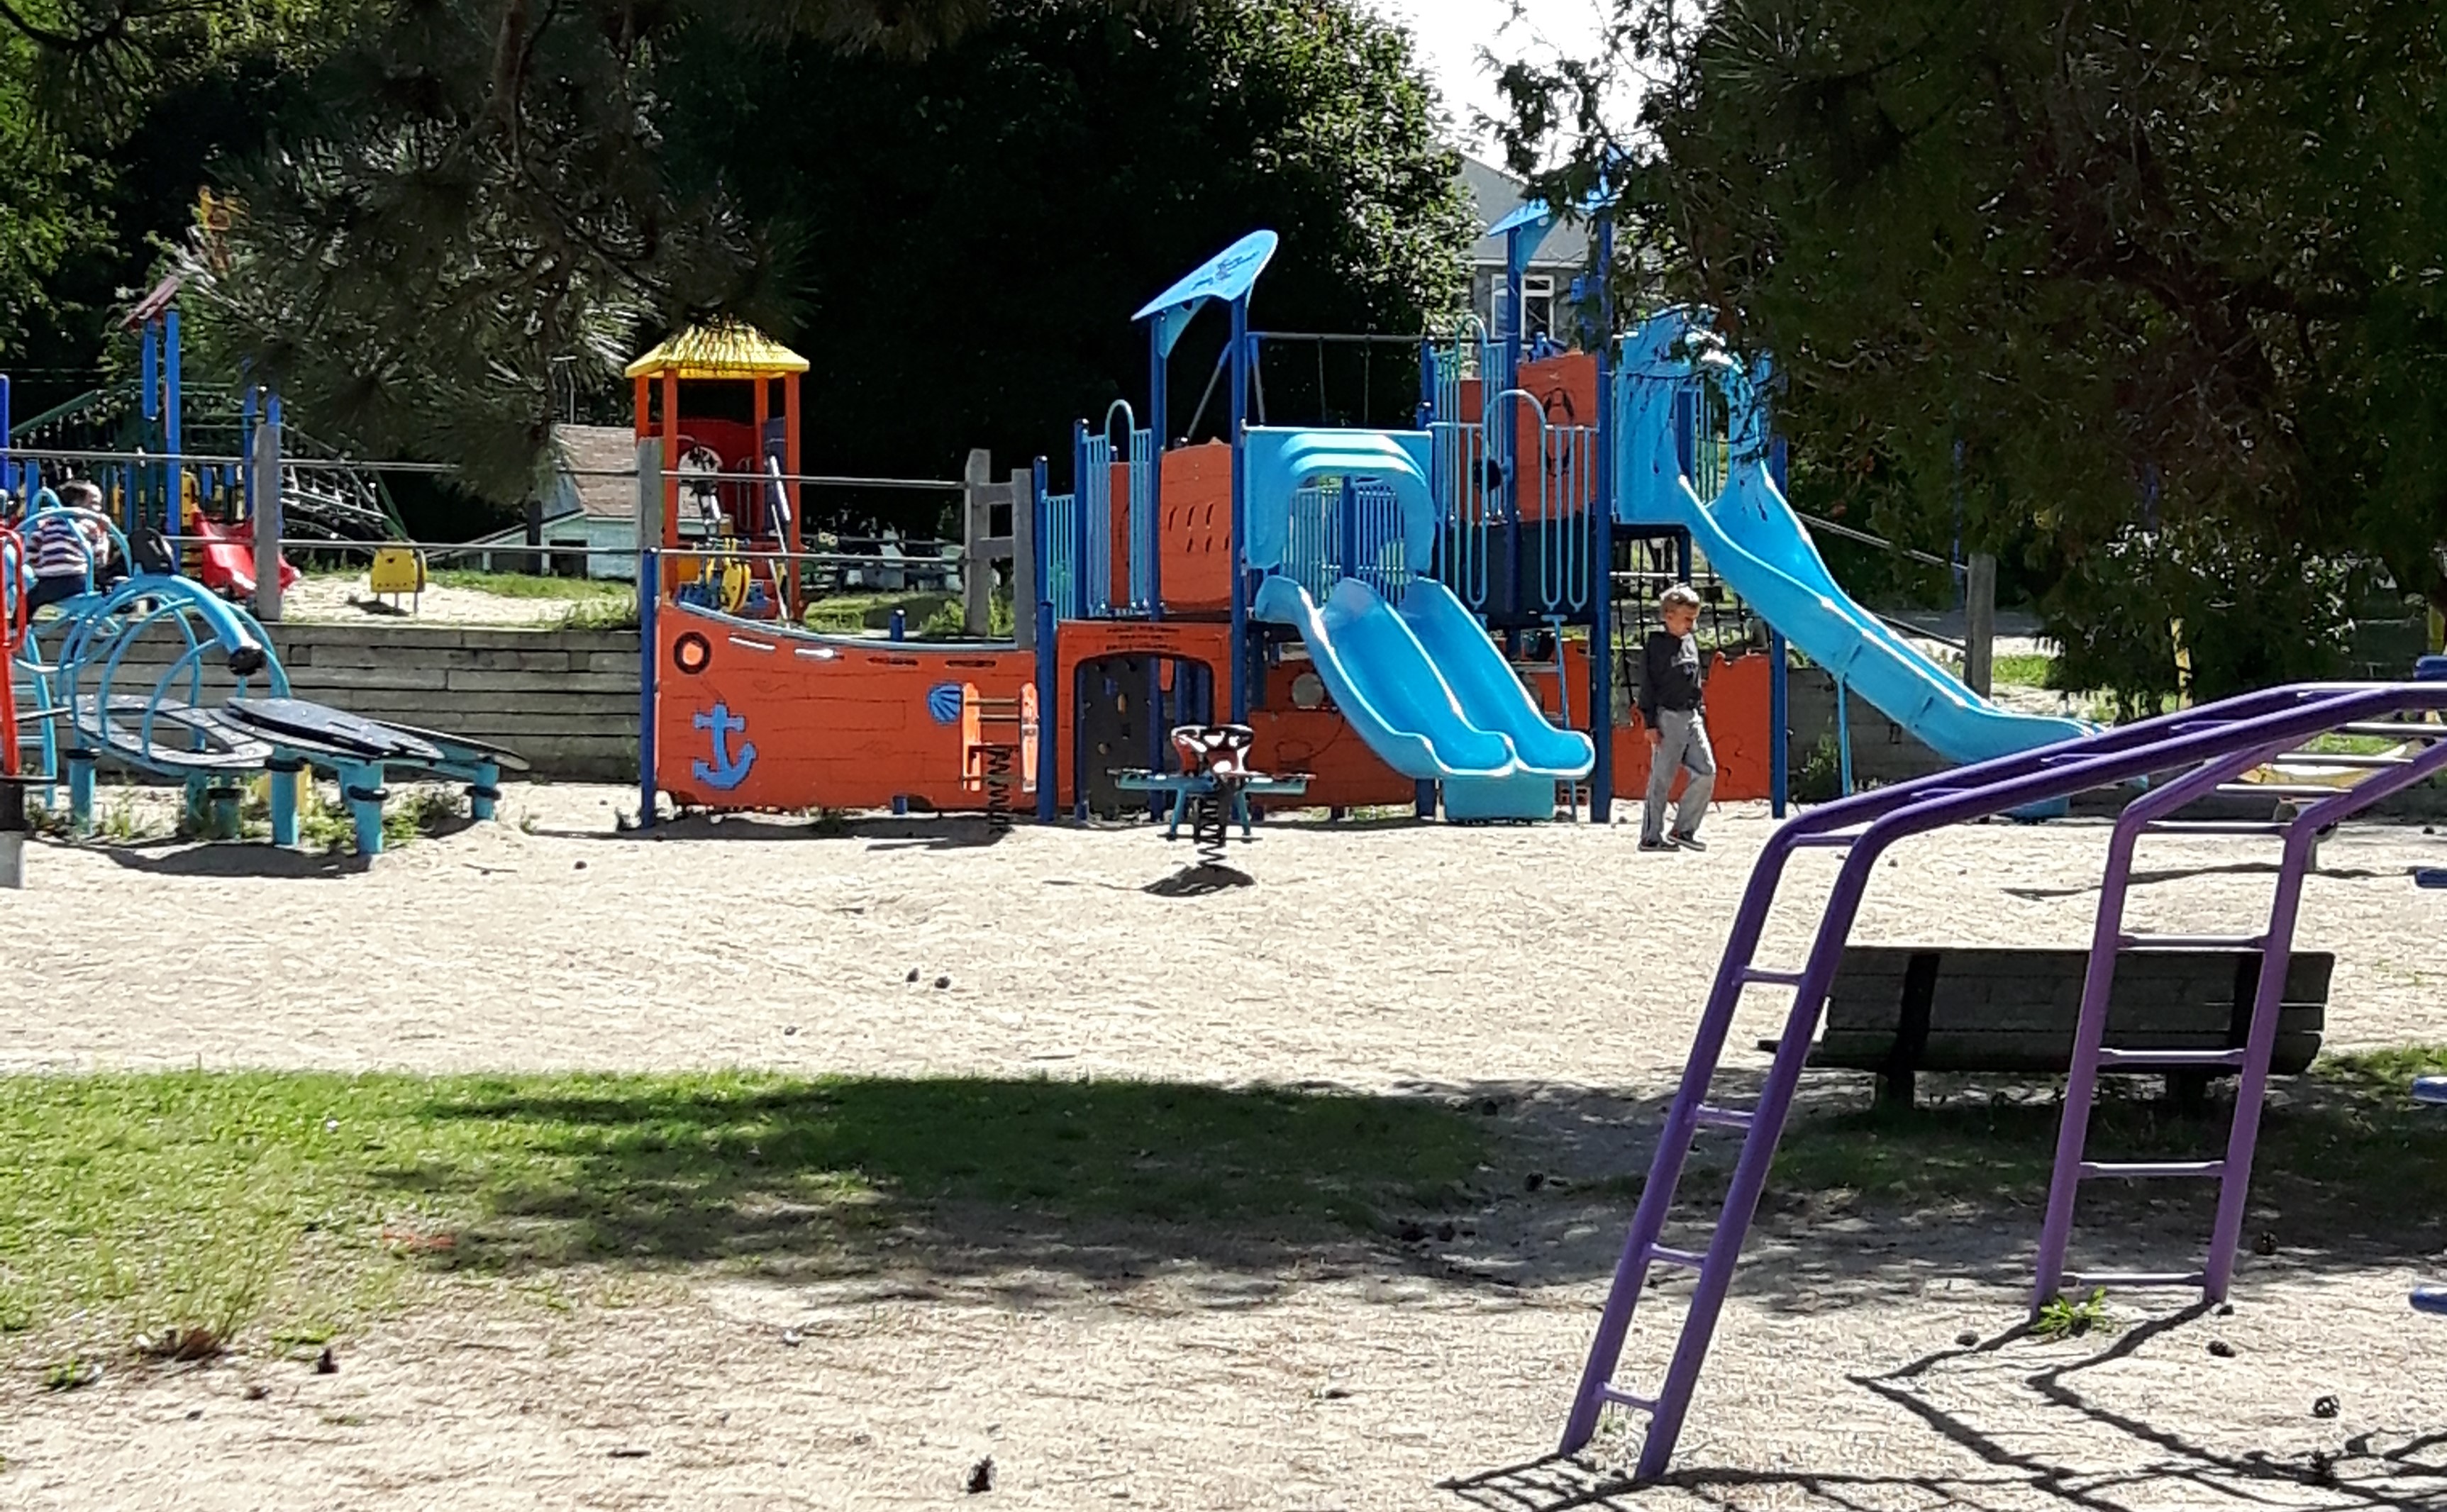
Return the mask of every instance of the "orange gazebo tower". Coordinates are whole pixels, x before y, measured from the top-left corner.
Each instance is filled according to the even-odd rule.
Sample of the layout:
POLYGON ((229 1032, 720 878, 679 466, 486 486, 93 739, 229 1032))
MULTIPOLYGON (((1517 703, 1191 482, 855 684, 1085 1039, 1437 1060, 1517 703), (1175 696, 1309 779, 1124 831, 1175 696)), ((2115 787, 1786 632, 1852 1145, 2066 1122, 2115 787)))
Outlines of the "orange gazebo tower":
POLYGON ((660 438, 663 494, 659 539, 667 553, 666 587, 688 571, 680 554, 692 546, 729 541, 768 569, 777 617, 794 621, 798 609, 796 563, 784 572, 780 558, 802 550, 800 421, 800 378, 810 366, 805 358, 741 321, 722 320, 678 331, 629 365, 624 372, 635 384, 635 433, 640 441, 660 438), (683 493, 693 506, 684 525, 683 493))

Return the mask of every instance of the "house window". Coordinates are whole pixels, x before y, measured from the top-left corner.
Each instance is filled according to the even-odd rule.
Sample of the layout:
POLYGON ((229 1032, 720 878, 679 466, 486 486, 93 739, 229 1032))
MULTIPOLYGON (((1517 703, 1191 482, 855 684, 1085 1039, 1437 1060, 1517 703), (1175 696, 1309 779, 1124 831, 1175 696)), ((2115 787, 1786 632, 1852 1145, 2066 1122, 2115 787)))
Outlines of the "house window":
POLYGON ((1551 275, 1527 274, 1523 279, 1524 335, 1531 338, 1551 333, 1553 327, 1554 280, 1551 275))

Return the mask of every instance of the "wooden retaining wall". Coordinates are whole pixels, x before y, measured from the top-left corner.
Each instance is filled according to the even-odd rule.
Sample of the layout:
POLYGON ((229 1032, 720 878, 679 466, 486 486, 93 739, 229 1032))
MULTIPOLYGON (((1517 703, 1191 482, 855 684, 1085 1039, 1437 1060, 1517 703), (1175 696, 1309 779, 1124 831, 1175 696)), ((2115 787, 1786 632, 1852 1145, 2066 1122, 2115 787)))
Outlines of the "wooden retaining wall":
MULTIPOLYGON (((639 639, 635 632, 466 628, 409 623, 375 625, 281 624, 268 629, 295 695, 378 720, 442 729, 504 746, 530 760, 538 776, 565 781, 633 782, 636 776, 639 639)), ((149 636, 131 652, 114 686, 120 692, 150 690, 175 649, 166 637, 149 636)), ((218 677, 208 679, 208 690, 226 684, 218 677)))

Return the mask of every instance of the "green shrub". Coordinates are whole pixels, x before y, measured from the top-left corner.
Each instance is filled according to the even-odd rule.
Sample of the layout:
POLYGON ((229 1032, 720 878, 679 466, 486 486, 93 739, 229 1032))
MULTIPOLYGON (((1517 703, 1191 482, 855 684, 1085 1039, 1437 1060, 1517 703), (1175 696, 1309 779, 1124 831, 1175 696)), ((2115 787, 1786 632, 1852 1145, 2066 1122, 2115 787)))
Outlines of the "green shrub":
POLYGON ((2153 533, 2130 528, 2095 550, 2077 556, 2044 603, 2047 633, 2063 647, 2049 675, 2052 689, 2105 691, 2119 721, 2153 712, 2181 690, 2176 625, 2191 661, 2191 695, 2200 702, 2255 689, 2339 675, 2343 669, 2352 627, 2348 611, 2351 570, 2347 564, 2212 528, 2184 525, 2153 533))

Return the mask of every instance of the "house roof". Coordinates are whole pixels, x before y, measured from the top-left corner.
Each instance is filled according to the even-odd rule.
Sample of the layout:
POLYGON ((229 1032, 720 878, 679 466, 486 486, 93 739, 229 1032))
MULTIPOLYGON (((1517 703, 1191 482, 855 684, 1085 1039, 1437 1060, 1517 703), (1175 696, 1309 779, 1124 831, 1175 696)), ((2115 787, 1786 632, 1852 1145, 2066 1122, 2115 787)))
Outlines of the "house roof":
MULTIPOLYGON (((1491 227, 1528 203, 1525 182, 1504 169, 1462 154, 1460 176, 1472 195, 1481 224, 1491 227)), ((1528 265, 1541 270, 1577 269, 1586 264, 1588 254, 1587 227, 1557 219, 1528 265)), ((1507 261, 1504 236, 1483 235, 1473 245, 1470 257, 1474 265, 1501 270, 1507 261)))
POLYGON ((749 379, 807 371, 807 360, 743 322, 725 320, 678 331, 626 367, 625 377, 660 376, 672 371, 683 379, 749 379))
POLYGON ((555 491, 589 518, 634 520, 637 506, 636 437, 627 426, 555 425, 552 440, 561 487, 555 491))

